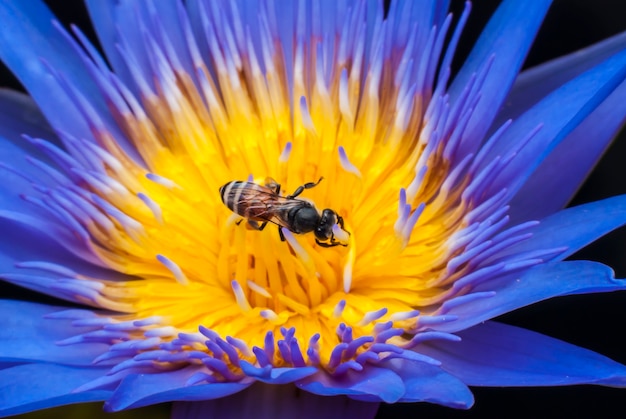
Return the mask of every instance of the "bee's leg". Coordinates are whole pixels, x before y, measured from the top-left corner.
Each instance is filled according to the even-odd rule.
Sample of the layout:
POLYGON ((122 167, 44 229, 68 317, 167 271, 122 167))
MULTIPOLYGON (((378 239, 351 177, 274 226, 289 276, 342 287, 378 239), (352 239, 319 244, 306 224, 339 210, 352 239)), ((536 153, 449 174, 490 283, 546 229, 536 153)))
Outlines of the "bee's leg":
POLYGON ((259 225, 259 223, 257 221, 253 220, 247 220, 248 224, 252 229, 257 230, 262 230, 262 227, 264 227, 264 225, 259 225))
POLYGON ((265 228, 268 223, 266 220, 265 222, 261 223, 259 227, 258 228, 259 231, 261 231, 265 228))
POLYGON ((239 226, 243 220, 243 218, 240 219, 234 223, 238 226, 239 226))
POLYGON ((306 189, 310 189, 318 185, 323 179, 323 177, 319 177, 321 178, 316 182, 310 182, 300 186, 295 190, 293 194, 287 196, 286 198, 290 199, 294 198, 298 196, 306 189))
POLYGON ((317 239, 315 239, 316 243, 322 247, 327 247, 325 248, 332 247, 333 247, 339 244, 338 242, 333 242, 332 239, 330 243, 322 242, 317 239))
POLYGON ((286 240, 281 228, 281 226, 278 226, 278 229, 280 240, 284 242, 286 240))
POLYGON ((342 242, 336 240, 334 236, 332 236, 329 243, 319 241, 317 238, 315 239, 316 243, 322 247, 327 247, 325 248, 334 247, 340 245, 346 247, 347 247, 347 244, 341 243, 342 242))

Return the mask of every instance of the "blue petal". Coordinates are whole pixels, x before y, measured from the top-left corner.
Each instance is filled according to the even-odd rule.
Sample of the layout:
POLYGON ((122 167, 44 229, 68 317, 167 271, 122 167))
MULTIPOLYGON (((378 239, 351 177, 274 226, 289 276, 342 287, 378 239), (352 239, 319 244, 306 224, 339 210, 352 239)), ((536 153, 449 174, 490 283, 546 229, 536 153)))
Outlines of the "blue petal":
POLYGON ((396 358, 391 360, 382 362, 380 365, 391 369, 403 379, 406 388, 406 392, 398 402, 428 402, 454 408, 468 409, 473 405, 474 399, 472 394, 468 387, 462 381, 443 370, 438 366, 413 361, 400 358, 396 358))
POLYGON ((120 78, 135 94, 139 93, 134 81, 128 70, 129 63, 120 54, 119 47, 123 40, 129 42, 123 46, 128 48, 134 57, 141 57, 139 67, 146 77, 145 81, 149 82, 153 79, 148 73, 151 67, 149 62, 146 58, 145 30, 160 40, 166 39, 171 45, 171 49, 163 51, 167 54, 173 53, 176 57, 169 57, 172 64, 180 64, 179 70, 186 72, 191 78, 195 80, 195 70, 189 50, 189 39, 186 39, 179 13, 183 8, 180 2, 168 1, 145 2, 138 1, 115 2, 95 0, 87 0, 86 4, 99 39, 115 72, 120 78), (143 26, 138 23, 137 18, 142 20, 143 26))
MULTIPOLYGON (((463 136, 480 141, 491 124, 514 81, 537 31, 552 1, 542 0, 527 2, 515 0, 507 0, 501 4, 486 27, 450 88, 451 104, 456 101, 474 75, 480 73, 482 68, 490 62, 491 55, 495 55, 495 59, 481 90, 481 96, 463 136)), ((474 150, 459 150, 462 157, 474 150)))
POLYGON ((0 58, 18 78, 38 104, 47 118, 53 126, 81 138, 92 138, 89 128, 83 119, 79 111, 55 78, 51 76, 50 71, 43 62, 63 74, 88 97, 97 108, 106 114, 106 106, 102 100, 95 100, 101 97, 84 64, 52 22, 54 17, 42 1, 34 0, 26 2, 0 2, 0 58))
POLYGON ((52 140, 58 145, 58 140, 56 135, 46 120, 33 100, 28 96, 20 92, 7 89, 0 88, 0 137, 4 138, 16 146, 25 150, 28 154, 41 160, 47 160, 47 157, 38 149, 33 146, 22 138, 22 134, 27 134, 31 137, 36 138, 44 138, 52 140))
POLYGON ((222 383, 191 385, 187 385, 187 381, 197 372, 197 367, 189 367, 181 370, 151 374, 135 374, 125 377, 109 400, 105 404, 105 410, 117 411, 128 408, 133 408, 153 404, 172 401, 191 401, 206 400, 228 396, 246 388, 253 382, 241 383, 222 383))
POLYGON ((517 222, 534 219, 540 219, 564 207, 575 193, 615 136, 626 121, 626 82, 623 82, 610 96, 557 146, 530 177, 511 202, 510 216, 512 222, 517 222))
POLYGON ((597 384, 622 387, 626 386, 626 367, 594 352, 527 330, 494 322, 488 322, 458 333, 462 340, 457 342, 432 341, 419 346, 419 351, 435 358, 442 362, 442 368, 459 378, 468 385, 481 386, 545 386, 587 384, 597 384))
POLYGON ((498 174, 489 190, 488 197, 504 188, 511 194, 515 194, 538 166, 556 146, 613 92, 626 76, 626 49, 556 90, 511 124, 496 144, 486 153, 483 165, 498 157, 512 157, 503 170, 498 174), (520 140, 539 127, 541 128, 520 148, 520 140), (513 154, 511 151, 520 149, 513 154))
POLYGON ((52 364, 26 364, 0 370, 0 415, 7 416, 62 405, 85 402, 105 400, 112 392, 102 390, 74 393, 72 391, 83 384, 106 374, 108 368, 81 368, 64 366, 52 364))
POLYGON ((21 301, 0 300, 0 317, 3 321, 0 331, 0 361, 6 362, 27 361, 35 361, 55 363, 70 365, 90 365, 97 356, 108 350, 108 345, 97 343, 87 343, 64 346, 59 346, 55 342, 65 339, 80 333, 88 332, 90 328, 79 328, 72 326, 71 320, 61 319, 45 319, 45 315, 62 310, 62 308, 21 301))
MULTIPOLYGON (((24 149, 15 145, 10 141, 5 138, 0 137, 0 172, 0 210, 9 210, 24 213, 33 213, 33 205, 29 204, 22 199, 20 195, 25 194, 33 196, 40 196, 40 192, 33 187, 32 183, 23 177, 24 176, 35 179, 43 178, 42 173, 26 161, 27 154, 24 149), (23 176, 17 175, 14 170, 19 172, 23 176), (6 166, 10 165, 10 169, 6 166)), ((45 179, 41 179, 41 184, 46 185, 47 183, 45 179)))
POLYGON ((405 393, 406 389, 403 381, 398 374, 389 369, 368 365, 360 372, 350 371, 338 377, 333 377, 324 372, 321 372, 300 382, 296 383, 299 388, 312 393, 325 396, 336 396, 340 395, 355 396, 365 396, 368 401, 382 401, 388 403, 393 403, 399 401, 405 393))
POLYGON ((318 371, 318 369, 314 367, 288 368, 268 368, 268 369, 256 367, 244 360, 240 365, 242 370, 247 376, 252 377, 256 380, 261 382, 273 384, 285 384, 308 377, 318 371))
MULTIPOLYGON (((624 82, 590 115, 551 152, 520 190, 511 203, 511 210, 509 214, 513 223, 533 219, 540 219, 564 207, 575 192, 623 123, 626 113, 626 101, 622 100, 626 92, 626 82, 624 82)), ((584 49, 535 67, 520 74, 492 127, 493 131, 509 118, 516 118, 553 90, 622 50, 626 47, 626 33, 623 33, 584 49)))
POLYGON ((440 314, 459 316, 457 320, 437 326, 437 330, 452 332, 465 329, 484 321, 533 303, 557 296, 580 293, 601 292, 606 292, 626 289, 626 281, 614 279, 613 272, 610 268, 599 263, 587 261, 569 261, 537 266, 522 275, 517 274, 482 284, 474 291, 479 292, 493 289, 495 293, 483 294, 481 298, 472 298, 472 294, 447 301, 443 305, 440 314))
POLYGON ((57 289, 51 288, 60 279, 68 279, 69 274, 49 271, 41 271, 17 266, 22 262, 44 262, 62 267, 68 271, 94 278, 109 280, 120 280, 126 277, 121 273, 96 266, 80 258, 80 252, 88 252, 88 249, 77 249, 77 253, 73 254, 65 250, 62 246, 66 244, 63 240, 65 232, 56 230, 54 225, 35 217, 27 218, 22 215, 23 220, 31 225, 12 220, 2 219, 5 215, 0 208, 0 229, 4 238, 0 242, 0 276, 3 280, 49 295, 79 303, 85 303, 78 300, 78 296, 65 288, 57 289), (48 235, 58 234, 57 242, 48 235))
POLYGON ((493 132, 509 119, 516 119, 550 93, 562 85, 594 67, 610 57, 626 48, 626 32, 564 56, 557 58, 524 71, 518 76, 491 129, 493 132))
POLYGON ((86 0, 85 2, 93 25, 101 45, 106 55, 108 61, 111 65, 116 75, 124 82, 126 86, 132 89, 134 93, 138 93, 136 89, 133 89, 134 84, 126 63, 118 48, 119 40, 118 31, 122 29, 129 30, 137 25, 121 25, 118 17, 133 16, 132 8, 124 11, 123 7, 127 7, 127 2, 120 4, 119 2, 96 0, 86 0))
POLYGON ((537 225, 527 230, 533 235, 529 239, 512 246, 493 257, 497 259, 534 250, 565 248, 565 250, 557 255, 555 259, 562 260, 602 236, 626 223, 626 195, 622 195, 566 209, 545 218, 537 225))

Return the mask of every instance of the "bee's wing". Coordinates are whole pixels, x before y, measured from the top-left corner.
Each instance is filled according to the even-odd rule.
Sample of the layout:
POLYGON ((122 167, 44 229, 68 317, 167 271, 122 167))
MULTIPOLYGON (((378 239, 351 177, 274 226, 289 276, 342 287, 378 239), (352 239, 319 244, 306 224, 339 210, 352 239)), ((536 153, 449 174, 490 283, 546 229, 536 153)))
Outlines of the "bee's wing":
POLYGON ((245 205, 247 213, 249 214, 249 219, 262 222, 270 222, 277 225, 288 228, 287 214, 290 209, 301 204, 298 200, 284 198, 273 193, 256 190, 254 194, 242 197, 241 205, 245 205))
POLYGON ((269 221, 273 223, 286 228, 292 231, 292 227, 289 223, 288 218, 288 214, 290 210, 294 208, 301 207, 304 203, 300 200, 294 199, 290 199, 283 197, 279 197, 276 201, 275 206, 271 209, 272 217, 269 221))

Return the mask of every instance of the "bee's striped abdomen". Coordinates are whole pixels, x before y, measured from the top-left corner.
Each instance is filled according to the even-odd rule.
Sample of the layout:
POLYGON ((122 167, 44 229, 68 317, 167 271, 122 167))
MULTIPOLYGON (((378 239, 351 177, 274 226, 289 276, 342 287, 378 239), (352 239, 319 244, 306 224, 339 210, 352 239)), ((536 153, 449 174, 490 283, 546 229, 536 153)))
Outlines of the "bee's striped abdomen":
POLYGON ((273 191, 256 183, 240 181, 231 181, 220 188, 221 199, 228 208, 235 213, 245 218, 254 220, 262 217, 267 214, 268 204, 272 197, 273 191))

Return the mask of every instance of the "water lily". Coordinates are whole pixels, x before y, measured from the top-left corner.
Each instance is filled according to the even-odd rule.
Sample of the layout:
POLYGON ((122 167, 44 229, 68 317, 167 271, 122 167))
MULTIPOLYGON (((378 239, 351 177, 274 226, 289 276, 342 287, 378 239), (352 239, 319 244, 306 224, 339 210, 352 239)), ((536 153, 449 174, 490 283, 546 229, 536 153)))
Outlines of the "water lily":
POLYGON ((626 36, 615 37, 583 51, 517 75, 550 1, 503 1, 457 75, 451 77, 450 65, 471 4, 453 21, 445 1, 392 1, 388 11, 377 1, 109 1, 86 1, 106 57, 102 57, 77 28, 63 29, 41 2, 1 2, 0 57, 22 82, 32 99, 8 90, 0 94, 0 107, 11 116, 0 129, 0 278, 60 300, 55 305, 0 300, 0 414, 9 415, 66 404, 101 400, 110 412, 173 400, 173 417, 203 417, 222 414, 238 417, 372 417, 380 403, 425 402, 466 409, 474 402, 469 386, 542 386, 586 384, 626 387, 626 367, 601 355, 534 332, 490 320, 496 316, 556 296, 623 290, 626 286, 602 263, 564 259, 626 221, 626 195, 563 209, 626 117, 626 36), (328 239, 298 228, 292 218, 277 216, 280 205, 331 210, 328 239), (219 187, 238 180, 247 199, 232 201, 219 187), (255 220, 240 206, 251 206, 253 197, 273 206, 255 220))

